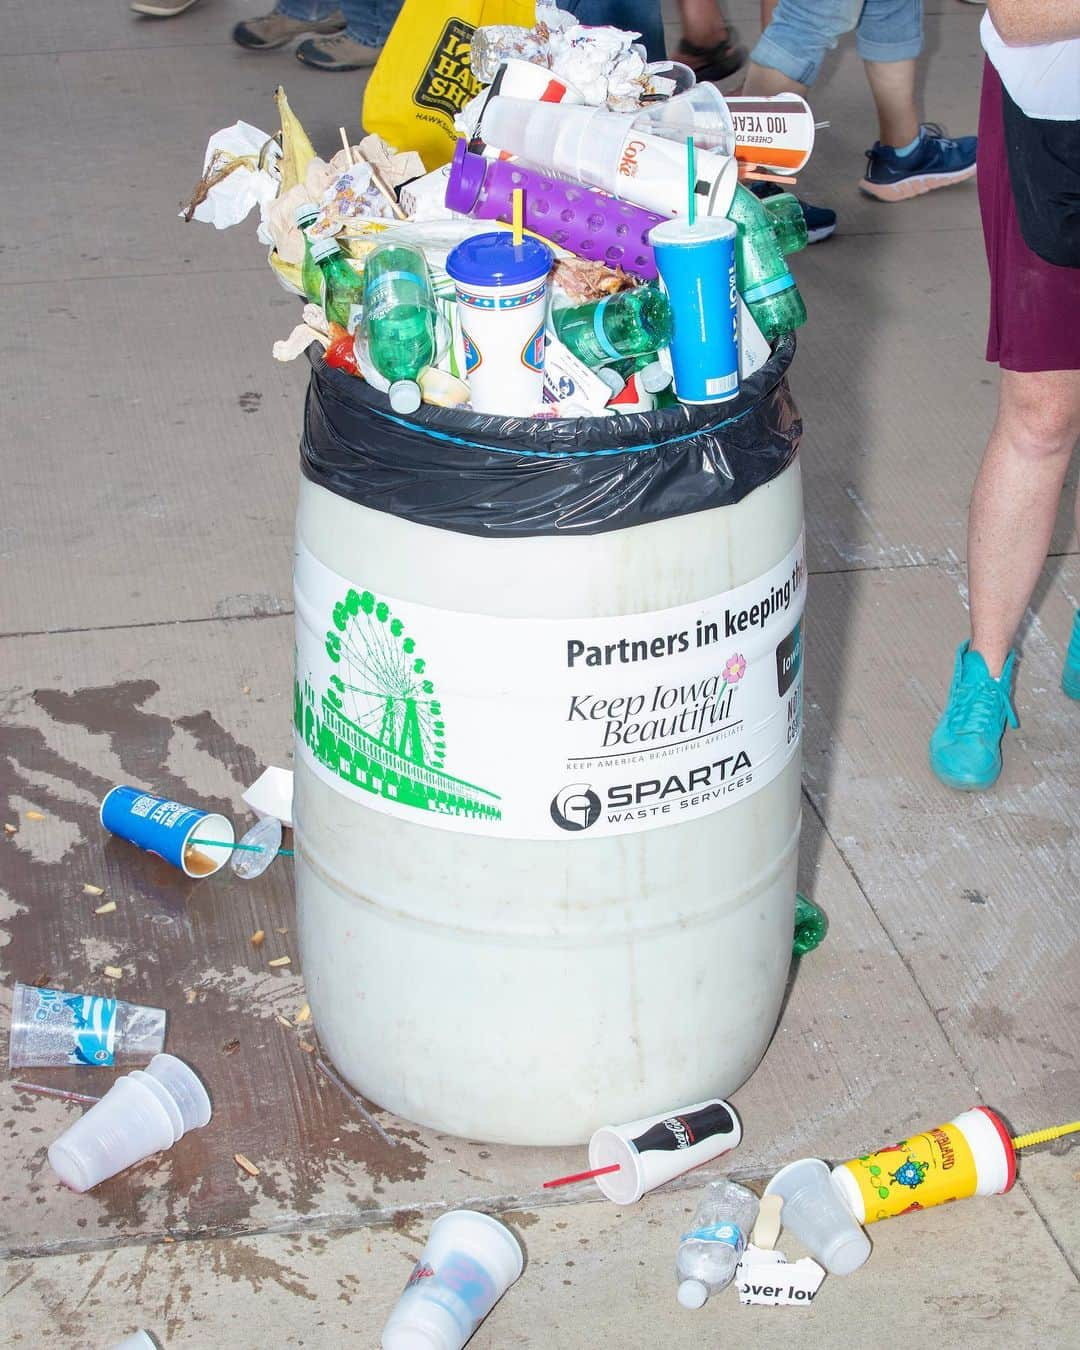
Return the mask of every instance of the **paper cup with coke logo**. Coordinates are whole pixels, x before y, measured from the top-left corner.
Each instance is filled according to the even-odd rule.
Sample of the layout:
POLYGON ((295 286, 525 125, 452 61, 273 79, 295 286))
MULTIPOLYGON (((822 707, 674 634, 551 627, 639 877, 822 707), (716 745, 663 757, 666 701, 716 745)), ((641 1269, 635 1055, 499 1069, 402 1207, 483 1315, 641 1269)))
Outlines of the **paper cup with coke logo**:
POLYGON ((1015 1150, 1008 1131, 995 1113, 981 1105, 964 1112, 946 1124, 908 1138, 894 1145, 838 1165, 832 1172, 833 1183, 859 1222, 868 1223, 973 1196, 1006 1193, 1016 1178, 1015 1150))
POLYGON ((732 1106, 716 1098, 664 1114, 619 1125, 604 1126, 595 1131, 589 1143, 589 1163, 592 1170, 619 1164, 619 1170, 594 1178, 605 1197, 618 1204, 635 1204, 645 1193, 702 1164, 713 1161, 737 1147, 741 1140, 741 1126, 732 1106))
POLYGON ((525 416, 536 410, 543 397, 544 333, 548 300, 547 278, 555 260, 550 248, 529 236, 516 245, 509 229, 472 236, 455 247, 447 258, 446 269, 455 284, 465 352, 465 375, 474 412, 525 416))
POLYGON ((130 786, 117 786, 108 793, 101 804, 100 819, 104 828, 179 868, 189 877, 198 878, 212 875, 229 859, 235 837, 232 823, 223 816, 152 795, 130 786), (216 841, 215 845, 191 844, 197 837, 216 841))
POLYGON ((460 1210, 441 1215, 432 1225, 426 1245, 380 1337, 382 1350, 461 1350, 491 1309, 521 1273, 524 1262, 521 1246, 510 1230, 490 1216, 474 1211, 460 1210))

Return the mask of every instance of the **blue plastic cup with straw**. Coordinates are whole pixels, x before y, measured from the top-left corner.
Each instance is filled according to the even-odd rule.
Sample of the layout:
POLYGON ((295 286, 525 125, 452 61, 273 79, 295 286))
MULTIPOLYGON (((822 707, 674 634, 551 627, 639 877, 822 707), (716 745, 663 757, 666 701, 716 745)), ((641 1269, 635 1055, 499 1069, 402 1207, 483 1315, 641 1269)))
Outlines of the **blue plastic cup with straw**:
POLYGON ((701 404, 724 402, 735 397, 739 389, 738 343, 738 296, 735 267, 736 226, 725 217, 710 216, 697 220, 694 186, 696 178, 695 149, 692 137, 687 137, 688 207, 686 220, 672 219, 653 227, 648 236, 654 248, 660 280, 674 311, 674 329, 670 349, 675 394, 683 402, 701 404))

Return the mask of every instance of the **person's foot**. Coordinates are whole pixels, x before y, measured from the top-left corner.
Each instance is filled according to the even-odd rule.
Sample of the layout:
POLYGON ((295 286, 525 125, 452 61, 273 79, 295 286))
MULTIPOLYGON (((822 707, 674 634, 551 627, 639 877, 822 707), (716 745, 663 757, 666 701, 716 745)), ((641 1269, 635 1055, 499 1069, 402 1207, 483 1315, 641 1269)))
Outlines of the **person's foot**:
POLYGON ((680 42, 673 59, 691 68, 695 73, 698 82, 715 82, 727 79, 742 69, 748 61, 748 50, 739 43, 737 30, 729 24, 725 37, 714 46, 703 46, 692 42, 684 36, 680 42))
POLYGON ((864 193, 886 202, 899 201, 971 179, 975 176, 977 137, 971 136, 953 139, 946 136, 940 125, 928 123, 921 125, 919 143, 907 154, 898 154, 895 148, 881 145, 879 141, 866 153, 868 164, 866 174, 859 184, 864 193))
POLYGON ((131 11, 144 16, 159 18, 169 18, 180 14, 196 4, 199 0, 132 0, 130 7, 131 11))
POLYGON ((299 20, 274 11, 267 15, 239 22, 232 30, 233 41, 250 50, 269 50, 282 47, 304 34, 328 34, 338 32, 345 28, 345 20, 340 11, 335 11, 323 20, 299 20))
POLYGON ((298 46, 295 53, 298 60, 307 65, 326 71, 352 71, 374 67, 382 49, 357 42, 342 31, 332 36, 308 39, 298 46))
MULTIPOLYGON (((815 244, 827 238, 835 231, 837 222, 836 213, 831 209, 814 205, 798 198, 806 224, 808 244, 815 244)), ((779 184, 750 181, 748 185, 759 199, 763 199, 780 194, 789 190, 779 184)))
POLYGON ((941 782, 954 789, 974 791, 988 788, 995 782, 1002 768, 1001 744, 1006 726, 1017 727, 1018 721, 1009 696, 1015 653, 1010 652, 999 678, 991 677, 983 656, 966 641, 958 650, 946 707, 930 740, 929 751, 930 766, 941 782))
POLYGON ((1080 701, 1080 610, 1075 616, 1070 640, 1065 659, 1061 680, 1062 691, 1071 699, 1080 701))

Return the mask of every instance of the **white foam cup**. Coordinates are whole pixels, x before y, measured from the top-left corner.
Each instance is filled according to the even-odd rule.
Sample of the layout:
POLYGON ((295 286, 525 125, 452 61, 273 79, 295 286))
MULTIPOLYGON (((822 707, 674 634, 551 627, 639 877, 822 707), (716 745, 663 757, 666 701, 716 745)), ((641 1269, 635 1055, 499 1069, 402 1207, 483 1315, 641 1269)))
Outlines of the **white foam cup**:
POLYGON ((848 1274, 861 1267, 870 1255, 872 1245, 833 1183, 829 1167, 820 1159, 806 1158, 789 1164, 774 1176, 765 1189, 764 1196, 779 1195, 783 1200, 781 1219, 784 1229, 796 1236, 830 1273, 838 1275, 848 1274))
POLYGON ((525 1261, 518 1241, 506 1227, 486 1214, 462 1209, 442 1215, 431 1227, 427 1244, 382 1332, 381 1350, 461 1350, 500 1297, 520 1275, 525 1261))
POLYGON ((188 1066, 172 1055, 156 1055, 146 1071, 137 1070, 117 1080, 106 1095, 69 1128, 48 1148, 48 1162, 66 1186, 80 1193, 152 1155, 169 1148, 189 1130, 207 1124, 211 1114, 210 1102, 202 1083, 188 1066))
POLYGON ((589 1142, 589 1168, 593 1169, 619 1164, 619 1170, 594 1179, 606 1198, 618 1204, 634 1204, 647 1192, 698 1166, 716 1159, 734 1149, 741 1140, 741 1125, 732 1107, 724 1101, 714 1099, 624 1124, 599 1127, 589 1142))

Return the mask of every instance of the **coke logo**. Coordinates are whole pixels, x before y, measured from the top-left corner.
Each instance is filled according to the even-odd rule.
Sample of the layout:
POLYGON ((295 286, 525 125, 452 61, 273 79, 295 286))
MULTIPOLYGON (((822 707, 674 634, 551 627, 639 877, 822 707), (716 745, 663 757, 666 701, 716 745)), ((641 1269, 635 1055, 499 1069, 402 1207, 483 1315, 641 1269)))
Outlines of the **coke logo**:
POLYGON ((633 140, 627 142, 623 150, 618 169, 618 173, 623 176, 633 177, 637 175, 638 169, 637 159, 639 152, 645 149, 645 142, 640 140, 633 140))
POLYGON ((663 1123, 664 1127, 672 1133, 679 1149, 689 1148, 693 1142, 684 1122, 678 1118, 668 1118, 663 1123))

